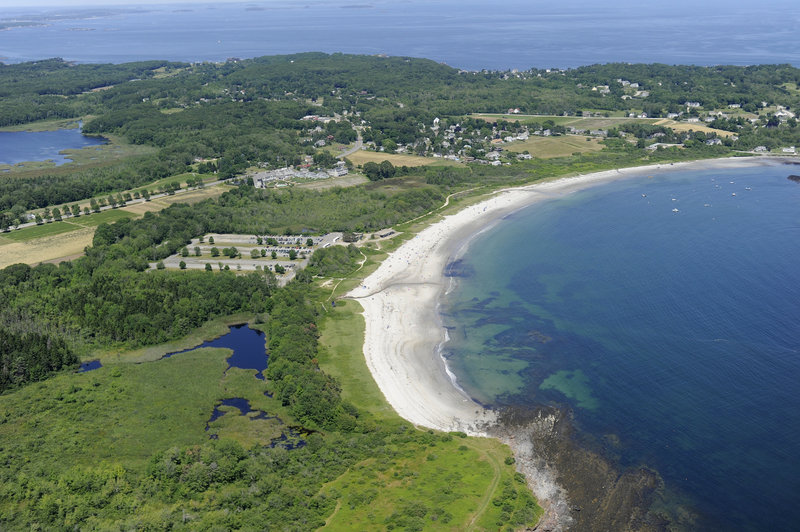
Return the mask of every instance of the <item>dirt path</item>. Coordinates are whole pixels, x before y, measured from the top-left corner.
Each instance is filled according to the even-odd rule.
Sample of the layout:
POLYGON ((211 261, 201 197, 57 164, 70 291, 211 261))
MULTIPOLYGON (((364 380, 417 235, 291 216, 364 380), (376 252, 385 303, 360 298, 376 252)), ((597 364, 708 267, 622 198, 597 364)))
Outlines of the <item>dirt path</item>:
POLYGON ((495 457, 489 453, 483 452, 474 446, 468 445, 475 450, 482 453, 492 466, 493 470, 493 476, 491 484, 486 491, 472 517, 467 525, 466 530, 474 530, 476 521, 484 514, 491 501, 492 496, 495 492, 499 483, 501 469, 499 463, 495 457))

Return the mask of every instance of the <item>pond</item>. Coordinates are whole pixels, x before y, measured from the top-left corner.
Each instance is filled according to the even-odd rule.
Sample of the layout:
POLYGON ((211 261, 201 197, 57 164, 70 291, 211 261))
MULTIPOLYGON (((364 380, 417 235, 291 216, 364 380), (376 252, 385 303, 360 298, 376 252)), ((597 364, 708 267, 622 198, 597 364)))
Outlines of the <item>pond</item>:
POLYGON ((57 166, 70 161, 61 152, 68 149, 78 149, 90 146, 97 146, 108 143, 105 139, 85 136, 81 132, 80 128, 54 130, 52 131, 30 132, 26 131, 14 132, 0 131, 0 165, 13 165, 17 163, 52 160, 57 166))
MULTIPOLYGON (((278 416, 271 416, 266 412, 262 410, 255 410, 251 408, 250 402, 246 399, 238 397, 234 397, 221 400, 214 408, 210 417, 206 423, 205 430, 207 433, 211 428, 211 423, 223 416, 230 413, 219 409, 223 406, 233 407, 239 410, 239 415, 246 416, 252 421, 273 419, 277 421, 281 426, 285 424, 278 416), (252 411, 255 415, 248 416, 252 411)), ((303 438, 314 432, 301 427, 289 426, 285 426, 282 431, 280 436, 270 440, 268 446, 272 448, 279 447, 289 450, 301 448, 305 446, 307 442, 303 438)), ((218 434, 210 434, 209 439, 218 439, 218 434)))
POLYGON ((191 348, 166 354, 163 358, 169 358, 173 356, 203 348, 225 348, 230 349, 234 352, 227 360, 229 366, 244 369, 257 369, 256 379, 264 380, 263 371, 267 368, 268 358, 266 351, 266 338, 263 332, 250 328, 246 323, 230 327, 230 332, 220 337, 191 348))

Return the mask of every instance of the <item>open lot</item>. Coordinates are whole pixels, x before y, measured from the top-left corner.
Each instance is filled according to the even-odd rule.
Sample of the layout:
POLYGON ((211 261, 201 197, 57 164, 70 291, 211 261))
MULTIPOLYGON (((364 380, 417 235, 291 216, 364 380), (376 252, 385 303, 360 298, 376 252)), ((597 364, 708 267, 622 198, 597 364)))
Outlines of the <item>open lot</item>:
POLYGON ((527 150, 532 156, 542 159, 569 156, 576 152, 584 153, 587 152, 600 151, 603 147, 599 138, 574 135, 565 135, 567 136, 549 137, 543 137, 533 136, 524 141, 516 141, 512 143, 503 145, 504 149, 510 152, 521 153, 527 150))
POLYGON ((395 154, 360 150, 347 157, 356 165, 362 165, 368 162, 372 162, 379 163, 385 160, 389 161, 395 166, 407 166, 411 167, 436 165, 445 166, 459 165, 459 163, 453 161, 437 158, 424 157, 413 155, 395 154))
POLYGON ((588 117, 566 116, 544 115, 519 115, 497 114, 477 114, 472 117, 494 122, 500 120, 505 120, 511 122, 519 121, 522 124, 527 124, 542 123, 546 121, 551 121, 556 125, 561 125, 567 127, 573 127, 581 129, 606 129, 624 123, 655 123, 658 119, 618 117, 588 117))
POLYGON ((727 137, 733 135, 734 133, 727 131, 713 128, 706 126, 701 123, 675 122, 677 121, 665 119, 660 119, 654 124, 665 126, 670 128, 677 132, 691 131, 710 133, 714 133, 721 137, 727 137))

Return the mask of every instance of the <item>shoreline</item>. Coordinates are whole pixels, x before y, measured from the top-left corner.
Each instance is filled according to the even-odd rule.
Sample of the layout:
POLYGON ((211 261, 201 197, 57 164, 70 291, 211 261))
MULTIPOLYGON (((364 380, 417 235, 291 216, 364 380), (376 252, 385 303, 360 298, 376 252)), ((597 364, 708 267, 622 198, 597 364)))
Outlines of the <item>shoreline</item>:
MULTIPOLYGON (((439 315, 439 300, 452 286, 452 279, 445 275, 445 267, 453 260, 466 253, 472 240, 479 234, 496 226, 506 216, 544 200, 558 198, 580 190, 618 180, 674 171, 736 168, 786 163, 787 159, 759 157, 727 158, 630 167, 550 180, 494 192, 486 199, 431 224, 388 256, 376 270, 345 296, 358 301, 364 307, 365 329, 364 353, 370 372, 389 403, 399 415, 414 425, 444 431, 461 431, 473 436, 496 437, 505 431, 492 429, 498 426, 498 413, 481 405, 467 395, 458 385, 441 354, 447 335, 439 315)), ((550 507, 563 518, 549 515, 565 526, 568 522, 566 495, 555 483, 556 473, 549 467, 534 466, 535 458, 529 444, 519 439, 499 436, 514 449, 531 488, 544 508, 550 507)))

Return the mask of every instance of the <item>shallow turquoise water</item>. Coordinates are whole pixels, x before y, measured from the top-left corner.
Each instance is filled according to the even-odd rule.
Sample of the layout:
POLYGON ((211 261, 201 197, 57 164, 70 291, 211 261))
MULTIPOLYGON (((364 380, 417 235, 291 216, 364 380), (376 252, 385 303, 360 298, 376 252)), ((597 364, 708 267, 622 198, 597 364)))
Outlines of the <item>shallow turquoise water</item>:
POLYGON ((796 497, 800 490, 800 386, 800 184, 787 180, 800 166, 775 165, 742 169, 663 173, 599 186, 520 211, 471 243, 460 270, 470 272, 442 302, 445 323, 452 327, 446 352, 460 385, 480 401, 495 405, 559 404, 574 409, 578 428, 624 466, 648 465, 660 471, 670 491, 680 494, 701 516, 698 529, 792 530, 800 520, 796 497))

